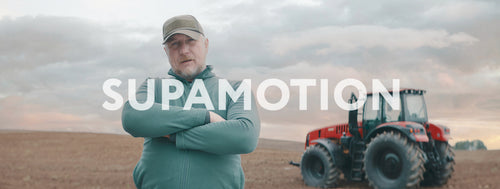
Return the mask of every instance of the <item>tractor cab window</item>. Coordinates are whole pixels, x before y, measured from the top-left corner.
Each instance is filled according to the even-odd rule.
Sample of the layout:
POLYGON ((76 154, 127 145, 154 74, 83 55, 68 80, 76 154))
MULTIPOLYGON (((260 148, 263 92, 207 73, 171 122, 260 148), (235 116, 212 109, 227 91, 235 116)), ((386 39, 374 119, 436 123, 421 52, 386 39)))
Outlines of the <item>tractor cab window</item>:
POLYGON ((401 106, 397 107, 397 110, 390 105, 385 99, 384 102, 384 122, 392 122, 401 121, 401 106))
POLYGON ((373 101, 373 97, 372 96, 368 96, 368 97, 366 100, 363 111, 363 120, 371 121, 380 120, 380 111, 378 110, 373 110, 372 106, 373 101))
POLYGON ((407 94, 405 98, 406 98, 406 107, 407 111, 406 116, 406 120, 409 121, 421 122, 425 122, 427 121, 427 117, 426 106, 422 95, 411 94, 407 94))
POLYGON ((363 122, 362 120, 363 128, 363 133, 364 135, 368 134, 368 132, 372 130, 381 123, 381 119, 380 100, 377 106, 378 108, 379 106, 378 110, 374 110, 372 106, 373 102, 373 96, 368 96, 363 109, 363 122))

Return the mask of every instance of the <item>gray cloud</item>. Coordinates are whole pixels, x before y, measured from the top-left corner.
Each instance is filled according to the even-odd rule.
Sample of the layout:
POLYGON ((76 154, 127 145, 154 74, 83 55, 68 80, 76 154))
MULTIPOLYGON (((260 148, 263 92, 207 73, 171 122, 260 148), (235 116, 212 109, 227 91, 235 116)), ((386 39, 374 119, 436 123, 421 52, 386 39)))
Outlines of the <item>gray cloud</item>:
POLYGON ((492 1, 465 1, 457 3, 453 1, 437 4, 431 1, 421 2, 382 1, 373 6, 361 1, 346 1, 342 2, 322 1, 320 6, 304 6, 296 4, 270 3, 259 1, 254 1, 219 7, 209 10, 206 16, 212 19, 208 27, 208 36, 211 40, 209 62, 224 67, 250 67, 261 66, 273 69, 305 62, 315 65, 323 64, 351 66, 374 73, 399 72, 410 70, 415 72, 436 73, 420 65, 429 61, 445 67, 444 71, 477 72, 483 68, 498 65, 499 53, 497 38, 490 31, 496 31, 499 26, 490 23, 498 22, 499 14, 493 7, 499 7, 492 1), (460 17, 442 19, 438 13, 457 14, 452 12, 461 10, 462 4, 470 6, 475 10, 465 13, 460 17), (283 55, 275 52, 291 52, 283 55))
POLYGON ((80 61, 88 59, 89 55, 102 56, 106 49, 101 44, 94 41, 103 41, 105 36, 99 35, 104 29, 91 24, 85 20, 74 18, 50 17, 31 17, 30 16, 13 19, 5 17, 0 20, 0 35, 2 40, 0 46, 0 51, 2 51, 1 61, 3 65, 9 63, 2 71, 6 71, 9 69, 30 69, 36 67, 58 62, 71 61, 80 61))
MULTIPOLYGON (((273 112, 260 109, 263 122, 263 136, 270 136, 286 127, 290 133, 279 134, 284 137, 299 136, 293 139, 302 140, 309 129, 346 121, 346 112, 337 107, 333 100, 333 89, 336 83, 345 78, 355 78, 363 82, 370 91, 371 79, 379 78, 389 87, 393 78, 400 78, 402 87, 421 88, 428 90, 426 97, 431 119, 454 125, 461 122, 473 123, 475 119, 497 126, 500 121, 497 117, 500 105, 497 97, 500 90, 500 44, 498 36, 500 17, 499 4, 493 1, 445 1, 439 4, 432 1, 378 1, 374 3, 363 1, 318 1, 305 5, 293 1, 275 2, 258 0, 226 3, 203 2, 208 6, 196 15, 202 23, 210 40, 208 63, 215 65, 215 72, 219 75, 231 79, 252 78, 254 90, 260 81, 270 78, 278 78, 288 83, 291 78, 329 79, 330 85, 330 111, 320 111, 318 101, 319 89, 312 87, 309 92, 309 111, 298 111, 297 87, 291 87, 291 99, 284 110, 273 112)), ((119 78, 123 83, 117 91, 126 97, 127 79, 134 78, 140 82, 148 76, 165 76, 169 67, 166 56, 161 48, 161 23, 156 27, 131 27, 126 24, 103 24, 81 18, 48 16, 27 16, 15 18, 5 18, 0 19, 0 110, 23 105, 17 118, 27 115, 31 116, 62 117, 61 128, 67 123, 94 130, 109 128, 114 131, 120 131, 120 111, 111 112, 103 110, 101 104, 108 99, 101 90, 102 84, 108 78, 119 78), (41 114, 46 109, 50 114, 41 114), (106 126, 92 126, 93 123, 106 126)), ((467 137, 462 126, 458 124, 459 138, 467 137)), ((278 96, 276 92, 270 92, 268 96, 278 96)), ((45 119, 44 124, 50 126, 51 122, 45 119)), ((9 119, 11 124, 16 124, 14 119, 9 119)))
POLYGON ((322 55, 329 54, 333 52, 345 53, 378 47, 382 47, 390 51, 399 50, 412 50, 424 47, 427 47, 439 49, 462 44, 469 45, 476 43, 479 40, 465 33, 450 34, 445 31, 427 30, 421 31, 409 29, 394 29, 378 26, 366 26, 356 25, 358 26, 339 27, 331 26, 316 28, 299 32, 291 33, 276 37, 269 41, 270 50, 279 55, 289 55, 299 50, 320 44, 324 44, 325 48, 318 49, 313 55, 322 55))
MULTIPOLYGON (((111 78, 117 78, 123 81, 118 91, 126 97, 127 79, 137 79, 139 83, 149 75, 165 75, 168 69, 168 64, 160 43, 157 39, 161 38, 159 33, 148 28, 133 28, 116 25, 106 26, 86 20, 72 17, 38 16, 27 16, 12 19, 5 17, 0 20, 0 48, 1 52, 0 59, 1 70, 0 81, 1 92, 0 97, 11 96, 20 96, 20 100, 14 101, 20 104, 31 104, 37 108, 24 108, 15 113, 22 117, 29 115, 42 116, 37 111, 60 112, 52 115, 74 116, 76 120, 96 121, 102 124, 109 124, 118 120, 120 116, 119 112, 102 111, 101 105, 106 98, 102 91, 102 85, 105 80, 111 78), (43 110, 44 106, 48 110, 43 110)), ((89 131, 98 131, 102 126, 84 126, 89 131)), ((39 128, 52 127, 49 123, 44 123, 48 125, 38 125, 39 128)), ((119 124, 112 127, 119 128, 119 124)))

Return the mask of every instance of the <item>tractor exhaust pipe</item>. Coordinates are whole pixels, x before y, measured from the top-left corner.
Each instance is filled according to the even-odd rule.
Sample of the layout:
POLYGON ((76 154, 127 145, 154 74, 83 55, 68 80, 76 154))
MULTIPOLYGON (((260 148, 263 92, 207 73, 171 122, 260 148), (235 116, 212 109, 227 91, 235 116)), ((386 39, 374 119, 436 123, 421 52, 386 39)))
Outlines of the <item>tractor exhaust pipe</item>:
MULTIPOLYGON (((358 122, 357 118, 358 114, 358 110, 356 109, 354 110, 349 111, 348 118, 349 132, 355 137, 359 139, 361 138, 361 136, 358 130, 358 122)), ((358 101, 358 100, 354 93, 351 93, 351 98, 350 96, 349 103, 352 104, 357 103, 358 101)))

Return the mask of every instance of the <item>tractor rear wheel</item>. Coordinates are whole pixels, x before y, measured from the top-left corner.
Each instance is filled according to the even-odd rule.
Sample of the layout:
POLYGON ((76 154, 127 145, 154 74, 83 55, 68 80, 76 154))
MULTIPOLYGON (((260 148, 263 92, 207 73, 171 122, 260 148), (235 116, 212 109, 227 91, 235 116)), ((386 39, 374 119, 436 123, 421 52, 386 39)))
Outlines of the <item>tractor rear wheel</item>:
POLYGON ((423 179, 423 174, 425 170, 424 165, 424 160, 423 155, 417 146, 399 133, 400 132, 383 132, 382 134, 378 134, 368 145, 365 153, 364 166, 366 177, 371 187, 378 188, 382 188, 386 189, 393 188, 418 188, 421 180, 423 179))
POLYGON ((304 153, 300 164, 301 172, 303 179, 306 185, 310 186, 326 188, 335 187, 339 179, 340 171, 335 165, 333 159, 328 151, 324 147, 317 145, 308 147, 304 153))
POLYGON ((435 169, 428 169, 424 174, 424 180, 421 185, 432 186, 441 186, 447 183, 448 179, 452 177, 451 176, 454 170, 454 155, 455 155, 452 148, 451 147, 448 143, 449 142, 436 141, 435 144, 436 149, 439 154, 440 159, 439 160, 441 165, 439 168, 435 169))

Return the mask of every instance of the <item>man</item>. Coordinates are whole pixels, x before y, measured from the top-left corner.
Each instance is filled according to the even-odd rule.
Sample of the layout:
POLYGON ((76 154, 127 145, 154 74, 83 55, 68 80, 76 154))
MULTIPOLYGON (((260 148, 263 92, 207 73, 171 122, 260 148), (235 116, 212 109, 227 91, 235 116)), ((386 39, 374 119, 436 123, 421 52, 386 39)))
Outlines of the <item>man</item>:
MULTIPOLYGON (((163 44, 171 66, 168 74, 182 83, 184 91, 182 97, 169 101, 168 110, 162 110, 162 80, 155 78, 155 102, 151 108, 143 111, 134 109, 127 100, 122 111, 122 123, 125 130, 133 136, 145 138, 142 155, 133 172, 134 181, 137 188, 171 188, 175 189, 190 188, 210 188, 223 189, 244 188, 244 176, 241 164, 240 154, 252 152, 256 147, 260 129, 260 122, 255 103, 252 96, 251 110, 244 110, 244 99, 242 95, 235 101, 227 97, 225 109, 219 109, 219 79, 212 71, 212 66, 204 64, 208 49, 209 41, 204 35, 202 27, 194 17, 189 15, 182 15, 171 18, 164 23, 163 30, 163 44), (215 110, 210 110, 202 103, 196 103, 188 110, 184 110, 188 95, 199 80, 203 82, 215 110)), ((139 88, 136 93, 137 102, 146 102, 148 85, 146 80, 139 88)), ((240 86, 241 82, 229 82, 235 90, 240 86)), ((175 87, 169 87, 170 94, 175 91, 175 87)))

